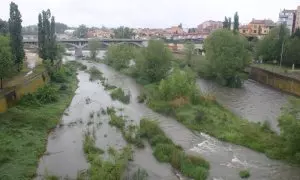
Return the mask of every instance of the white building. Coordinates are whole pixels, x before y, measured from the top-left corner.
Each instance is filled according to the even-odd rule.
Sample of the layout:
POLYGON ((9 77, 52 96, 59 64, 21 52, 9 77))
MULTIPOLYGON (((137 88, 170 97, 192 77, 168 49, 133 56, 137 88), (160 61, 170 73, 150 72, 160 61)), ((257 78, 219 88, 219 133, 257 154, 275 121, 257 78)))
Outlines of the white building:
POLYGON ((278 24, 285 24, 290 31, 290 35, 293 32, 296 18, 296 10, 289 10, 283 9, 285 10, 282 10, 279 14, 278 24))

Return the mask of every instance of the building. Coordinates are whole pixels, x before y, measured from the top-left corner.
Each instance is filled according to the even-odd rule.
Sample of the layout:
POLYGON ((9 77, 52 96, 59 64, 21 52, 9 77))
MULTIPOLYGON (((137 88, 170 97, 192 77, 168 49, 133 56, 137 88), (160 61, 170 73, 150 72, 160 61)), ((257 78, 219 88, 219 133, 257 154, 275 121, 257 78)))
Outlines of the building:
POLYGON ((260 20, 252 19, 252 20, 248 25, 244 25, 240 26, 239 31, 242 34, 248 37, 257 37, 259 38, 264 36, 268 34, 272 28, 276 26, 276 24, 271 20, 260 20))
POLYGON ((219 21, 215 21, 209 20, 210 21, 206 21, 199 25, 198 26, 197 31, 200 32, 209 33, 213 32, 213 31, 218 29, 223 28, 223 22, 219 21))
POLYGON ((167 28, 165 31, 167 32, 165 33, 174 34, 183 34, 184 32, 184 30, 178 26, 172 26, 171 28, 167 28))
MULTIPOLYGON (((291 35, 293 31, 294 32, 295 27, 296 15, 296 10, 289 10, 283 9, 285 10, 282 10, 279 14, 278 24, 285 24, 288 29, 289 29, 291 35)), ((299 16, 298 17, 299 19, 299 16)))
POLYGON ((295 14, 296 18, 295 19, 295 24, 294 31, 298 28, 300 28, 300 6, 298 6, 296 11, 295 14))
POLYGON ((87 34, 88 38, 111 38, 111 37, 113 33, 111 30, 105 29, 106 30, 102 29, 91 29, 93 30, 89 30, 87 34))

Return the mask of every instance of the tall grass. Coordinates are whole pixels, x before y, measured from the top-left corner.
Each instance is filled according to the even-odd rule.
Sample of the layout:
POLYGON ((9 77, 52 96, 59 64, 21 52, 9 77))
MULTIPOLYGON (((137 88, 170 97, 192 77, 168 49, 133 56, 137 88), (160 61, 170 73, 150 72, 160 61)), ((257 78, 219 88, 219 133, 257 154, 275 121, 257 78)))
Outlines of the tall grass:
MULTIPOLYGON (((35 177, 38 159, 44 153, 49 130, 55 127, 59 120, 63 112, 69 103, 74 93, 77 83, 75 73, 77 68, 72 64, 67 64, 62 67, 65 68, 72 74, 67 77, 66 85, 67 83, 70 88, 64 91, 58 91, 57 94, 58 97, 56 102, 51 102, 38 106, 25 105, 21 104, 9 109, 6 113, 0 114, 0 158, 0 179, 11 180, 21 179, 24 180, 29 180, 35 177)), ((55 82, 52 86, 59 86, 55 82)))
POLYGON ((208 176, 209 167, 209 163, 205 160, 199 156, 193 156, 185 154, 181 147, 175 145, 165 134, 160 128, 156 122, 146 119, 142 119, 140 122, 140 129, 141 137, 148 139, 153 149, 153 154, 158 161, 170 163, 172 167, 180 171, 184 175, 192 178, 196 180, 205 180, 208 176))
POLYGON ((118 88, 116 89, 114 89, 111 93, 111 95, 110 93, 112 99, 114 100, 118 100, 126 104, 129 104, 130 102, 130 94, 124 94, 126 93, 122 90, 124 89, 118 88))

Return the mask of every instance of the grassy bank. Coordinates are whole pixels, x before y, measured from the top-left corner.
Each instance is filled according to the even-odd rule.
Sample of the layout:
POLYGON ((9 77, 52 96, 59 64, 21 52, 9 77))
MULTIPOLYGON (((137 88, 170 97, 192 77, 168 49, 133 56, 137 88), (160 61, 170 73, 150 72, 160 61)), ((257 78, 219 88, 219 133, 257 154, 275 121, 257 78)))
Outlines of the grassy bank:
POLYGON ((0 114, 0 179, 11 180, 21 179, 23 180, 32 179, 35 175, 39 157, 42 156, 46 148, 48 132, 56 126, 63 112, 70 102, 74 94, 74 92, 77 86, 76 76, 75 72, 77 67, 74 63, 62 66, 68 71, 68 75, 64 84, 58 83, 52 83, 51 86, 57 89, 57 93, 58 97, 56 102, 40 105, 36 105, 29 103, 23 103, 10 109, 6 113, 0 114), (60 89, 63 86, 65 88, 60 89))
POLYGON ((153 110, 163 114, 170 115, 190 129, 205 133, 215 137, 221 140, 244 146, 260 152, 266 153, 269 157, 277 159, 289 159, 289 155, 284 152, 284 142, 282 138, 272 131, 271 131, 267 125, 263 125, 256 123, 250 122, 237 116, 217 103, 213 98, 209 96, 199 95, 194 103, 187 100, 180 100, 180 99, 169 101, 164 101, 157 98, 155 94, 159 91, 157 85, 149 85, 145 88, 148 96, 147 105, 153 110))
POLYGON ((150 144, 153 149, 153 155, 158 161, 162 162, 171 163, 172 167, 180 171, 184 175, 192 178, 196 180, 204 180, 208 177, 209 163, 200 157, 192 156, 185 154, 181 147, 175 145, 172 140, 167 137, 163 131, 156 122, 146 119, 142 119, 140 122, 141 133, 141 137, 148 139, 150 144))

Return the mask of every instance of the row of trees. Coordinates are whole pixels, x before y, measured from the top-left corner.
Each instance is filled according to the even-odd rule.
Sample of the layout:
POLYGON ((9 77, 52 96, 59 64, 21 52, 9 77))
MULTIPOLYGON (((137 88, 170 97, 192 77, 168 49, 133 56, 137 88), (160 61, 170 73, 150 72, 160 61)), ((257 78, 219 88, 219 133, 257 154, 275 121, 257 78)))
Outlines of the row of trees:
MULTIPOLYGON (((38 26, 36 25, 28 25, 30 26, 26 26, 22 28, 22 34, 25 35, 37 35, 38 33, 38 26)), ((63 23, 56 22, 55 25, 55 32, 58 34, 63 34, 65 31, 66 30, 70 28, 65 24, 63 23)))
MULTIPOLYGON (((113 29, 114 35, 110 36, 113 38, 119 38, 130 39, 135 35, 132 28, 121 26, 120 27, 113 29)), ((89 29, 90 30, 94 29, 96 28, 89 28, 85 25, 81 25, 75 30, 74 35, 75 37, 80 38, 87 38, 89 29)), ((102 29, 104 29, 103 27, 102 29)))
POLYGON ((39 55, 42 59, 47 60, 51 60, 52 65, 53 61, 58 58, 58 46, 56 41, 55 28, 55 17, 50 15, 52 14, 51 13, 49 9, 47 11, 43 11, 39 14, 38 19, 38 41, 39 55), (51 18, 51 23, 50 21, 51 18))
POLYGON ((263 39, 258 41, 255 48, 255 54, 256 58, 268 63, 279 63, 288 66, 290 66, 294 64, 299 66, 300 64, 300 29, 297 29, 295 33, 291 36, 289 35, 290 33, 286 26, 282 24, 278 27, 273 28, 268 35, 263 38, 263 39))
MULTIPOLYGON (((234 14, 233 30, 236 34, 237 33, 239 32, 239 16, 237 12, 234 14)), ((232 21, 230 17, 227 18, 225 15, 225 20, 223 22, 223 28, 226 29, 231 30, 232 21)))
POLYGON ((25 57, 25 53, 23 47, 23 38, 21 33, 22 27, 21 23, 22 23, 21 15, 19 10, 17 4, 16 4, 12 2, 10 5, 10 16, 8 22, 1 20, 0 23, 0 66, 1 90, 3 87, 2 82, 3 78, 9 77, 15 71, 16 71, 20 72, 23 66, 23 61, 25 57))

